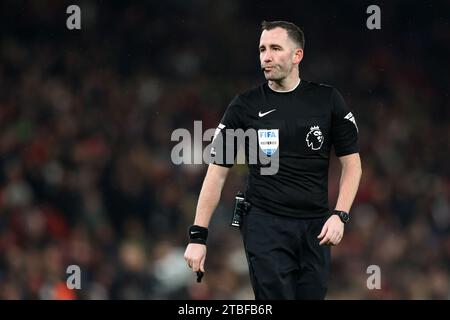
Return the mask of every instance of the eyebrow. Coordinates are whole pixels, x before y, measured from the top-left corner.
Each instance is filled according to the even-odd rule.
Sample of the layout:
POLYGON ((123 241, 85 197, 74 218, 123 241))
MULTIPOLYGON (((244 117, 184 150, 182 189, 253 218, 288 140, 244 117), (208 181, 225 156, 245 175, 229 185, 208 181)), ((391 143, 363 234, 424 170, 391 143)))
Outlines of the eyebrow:
MULTIPOLYGON (((281 45, 277 44, 270 44, 269 47, 272 48, 276 47, 283 48, 281 45)), ((265 45, 261 45, 260 44, 259 49, 267 47, 265 45)))

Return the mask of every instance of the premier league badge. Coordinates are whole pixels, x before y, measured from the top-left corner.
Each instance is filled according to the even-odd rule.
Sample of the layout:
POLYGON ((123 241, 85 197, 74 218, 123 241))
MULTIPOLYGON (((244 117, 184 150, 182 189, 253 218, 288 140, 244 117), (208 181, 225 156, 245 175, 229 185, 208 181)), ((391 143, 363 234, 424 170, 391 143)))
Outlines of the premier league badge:
POLYGON ((264 153, 268 156, 272 156, 276 151, 278 149, 279 143, 279 129, 259 129, 258 132, 258 140, 259 146, 264 153))
POLYGON ((324 141, 324 137, 319 127, 320 126, 312 126, 306 137, 307 146, 309 147, 313 150, 318 150, 321 148, 324 141))

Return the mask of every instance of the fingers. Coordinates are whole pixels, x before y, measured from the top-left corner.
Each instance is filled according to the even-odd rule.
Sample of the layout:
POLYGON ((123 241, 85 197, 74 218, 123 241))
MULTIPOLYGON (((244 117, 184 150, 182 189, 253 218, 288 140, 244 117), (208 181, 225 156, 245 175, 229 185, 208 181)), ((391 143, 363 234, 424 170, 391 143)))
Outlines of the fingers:
POLYGON ((318 238, 322 240, 320 241, 319 245, 335 245, 339 244, 343 236, 344 228, 344 227, 341 221, 336 221, 331 218, 330 217, 324 225, 321 232, 318 237, 318 238))
POLYGON ((193 260, 192 266, 192 270, 195 272, 199 271, 200 265, 200 260, 198 259, 194 259, 196 260, 193 260))
POLYGON ((333 235, 333 232, 330 230, 329 230, 324 237, 320 242, 319 245, 328 244, 330 240, 332 235, 333 235))
POLYGON ((192 260, 188 257, 186 253, 185 252, 184 258, 187 263, 187 264, 189 268, 192 268, 192 260))
POLYGON ((322 240, 320 241, 319 245, 325 245, 323 244, 330 245, 335 245, 339 244, 343 236, 343 234, 338 231, 329 229, 326 234, 322 240))
POLYGON ((343 234, 339 234, 339 235, 336 240, 334 245, 338 245, 341 241, 343 237, 343 234))
POLYGON ((343 236, 343 234, 337 231, 329 231, 319 244, 322 245, 324 244, 329 245, 338 245, 340 242, 343 236))
MULTIPOLYGON (((192 269, 195 272, 199 271, 201 263, 200 259, 196 259, 190 258, 186 256, 184 257, 187 263, 188 267, 192 269)), ((203 262, 204 264, 204 260, 203 258, 203 262)), ((202 269, 201 271, 203 271, 202 269)))
POLYGON ((340 236, 339 232, 335 231, 331 237, 329 243, 331 245, 337 245, 338 243, 338 241, 337 241, 340 236))
POLYGON ((200 271, 205 272, 204 268, 205 258, 206 257, 203 257, 200 262, 200 271))
POLYGON ((190 244, 189 244, 185 252, 184 257, 185 260, 189 268, 191 268, 193 272, 197 272, 200 271, 204 272, 204 267, 206 256, 206 247, 202 245, 190 244))
POLYGON ((194 271, 193 272, 201 271, 199 270, 200 268, 200 262, 198 260, 190 259, 185 259, 189 268, 190 268, 194 271))

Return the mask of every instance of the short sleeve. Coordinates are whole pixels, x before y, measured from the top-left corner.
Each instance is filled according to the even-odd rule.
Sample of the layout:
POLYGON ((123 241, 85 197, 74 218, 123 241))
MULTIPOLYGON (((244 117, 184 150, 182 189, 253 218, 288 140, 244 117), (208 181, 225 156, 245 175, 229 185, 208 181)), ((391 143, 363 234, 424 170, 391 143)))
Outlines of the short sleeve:
POLYGON ((332 118, 331 125, 332 143, 335 149, 335 154, 339 157, 359 152, 358 136, 359 132, 354 114, 348 107, 339 91, 333 88, 332 93, 332 118))
POLYGON ((230 168, 234 165, 238 149, 237 140, 233 132, 238 129, 243 129, 244 108, 238 96, 236 96, 228 106, 218 126, 215 131, 211 144, 211 149, 210 153, 211 163, 230 168))

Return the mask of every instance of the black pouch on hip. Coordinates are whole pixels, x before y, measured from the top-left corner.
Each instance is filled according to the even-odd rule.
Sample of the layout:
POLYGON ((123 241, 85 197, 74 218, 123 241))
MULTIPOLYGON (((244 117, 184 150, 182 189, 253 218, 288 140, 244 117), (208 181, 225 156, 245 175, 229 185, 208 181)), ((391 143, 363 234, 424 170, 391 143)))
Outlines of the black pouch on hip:
POLYGON ((240 228, 241 226, 242 216, 247 215, 251 208, 251 203, 246 200, 245 195, 245 194, 239 191, 236 195, 235 197, 235 201, 234 208, 230 225, 234 227, 240 228))

